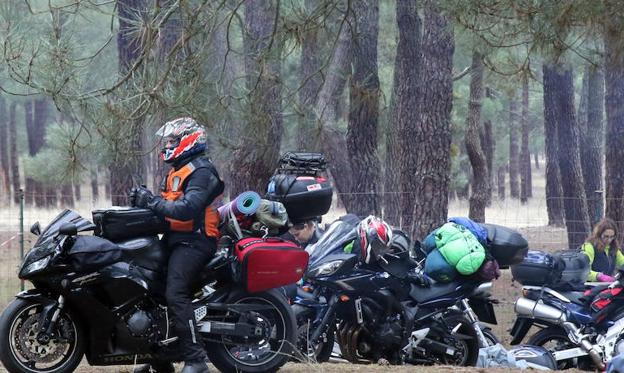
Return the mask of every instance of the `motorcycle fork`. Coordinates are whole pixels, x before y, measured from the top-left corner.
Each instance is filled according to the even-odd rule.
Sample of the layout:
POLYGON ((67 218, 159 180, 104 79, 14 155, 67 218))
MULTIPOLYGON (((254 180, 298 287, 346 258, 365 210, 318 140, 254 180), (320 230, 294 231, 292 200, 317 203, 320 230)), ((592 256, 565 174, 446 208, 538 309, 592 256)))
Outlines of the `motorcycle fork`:
POLYGON ((60 314, 64 308, 65 299, 63 295, 60 295, 57 301, 49 304, 45 306, 40 317, 39 322, 40 327, 39 330, 40 331, 36 337, 39 343, 47 343, 55 333, 54 333, 60 314))
POLYGON ((314 331, 311 337, 312 341, 316 342, 321 335, 327 330, 329 329, 329 325, 334 322, 336 309, 338 305, 338 299, 336 295, 332 295, 329 301, 329 306, 321 321, 318 326, 314 331))
POLYGON ((490 345, 488 341, 482 331, 479 322, 479 320, 472 308, 470 306, 467 299, 461 299, 461 305, 463 309, 463 313, 467 316, 471 323, 478 337, 480 346, 485 347, 489 347, 490 345))

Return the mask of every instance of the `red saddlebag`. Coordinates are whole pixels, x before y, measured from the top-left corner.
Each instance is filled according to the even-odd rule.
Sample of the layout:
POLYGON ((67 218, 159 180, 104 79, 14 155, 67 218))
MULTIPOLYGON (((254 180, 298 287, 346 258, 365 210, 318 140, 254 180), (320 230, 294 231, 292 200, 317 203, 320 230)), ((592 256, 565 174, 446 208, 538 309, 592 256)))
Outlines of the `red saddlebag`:
POLYGON ((235 249, 238 260, 241 265, 241 279, 246 285, 247 290, 251 293, 258 292, 294 283, 302 278, 308 263, 308 253, 292 242, 277 238, 244 238, 237 242, 235 249))

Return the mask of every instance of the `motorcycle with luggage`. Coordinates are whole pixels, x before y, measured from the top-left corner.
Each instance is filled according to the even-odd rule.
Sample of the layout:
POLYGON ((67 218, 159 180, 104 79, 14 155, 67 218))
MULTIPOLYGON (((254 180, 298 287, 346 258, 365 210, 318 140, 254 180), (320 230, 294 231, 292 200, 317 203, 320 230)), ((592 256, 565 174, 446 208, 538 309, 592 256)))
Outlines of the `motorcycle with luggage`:
MULTIPOLYGON (((172 321, 164 297, 164 283, 168 251, 157 235, 162 232, 161 222, 148 209, 118 208, 94 212, 95 225, 72 210, 62 211, 42 233, 37 222, 30 231, 39 237, 24 259, 19 270, 19 279, 32 283, 32 288, 18 294, 0 316, 0 359, 5 369, 12 373, 73 372, 85 355, 90 366, 126 365, 176 360, 176 336, 172 331, 172 321), (84 234, 94 229, 97 235, 84 234)), ((195 285, 194 313, 200 336, 210 360, 220 371, 273 372, 286 363, 296 341, 296 327, 294 315, 286 299, 275 288, 299 280, 307 266, 308 255, 293 244, 269 237, 248 237, 224 242, 195 285)))
POLYGON ((512 345, 520 343, 534 325, 539 330, 529 338, 528 344, 545 347, 552 352, 560 369, 572 368, 589 369, 603 369, 612 358, 624 352, 624 298, 621 268, 616 276, 616 281, 610 284, 592 284, 589 288, 585 282, 590 269, 588 257, 580 251, 564 251, 553 254, 540 251, 530 251, 522 263, 512 267, 513 278, 523 285, 521 297, 516 300, 514 309, 517 316, 511 331, 512 345))
MULTIPOLYGON (((427 288, 417 270, 419 264, 410 257, 410 244, 396 244, 392 250, 381 257, 373 266, 361 264, 357 255, 343 253, 343 247, 356 238, 354 226, 343 222, 334 222, 319 241, 309 249, 311 254, 309 266, 305 278, 307 284, 300 289, 294 306, 299 328, 298 348, 305 357, 325 362, 329 357, 335 340, 340 347, 342 358, 352 362, 385 360, 393 364, 404 363, 425 364, 438 363, 469 366, 476 363, 479 348, 497 343, 497 339, 480 321, 496 323, 490 296, 491 282, 462 279, 448 283, 435 283, 427 288)), ((509 258, 523 255, 505 253, 509 258)), ((509 264, 502 256, 503 266, 509 264)), ((408 237, 394 233, 393 237, 408 237)))

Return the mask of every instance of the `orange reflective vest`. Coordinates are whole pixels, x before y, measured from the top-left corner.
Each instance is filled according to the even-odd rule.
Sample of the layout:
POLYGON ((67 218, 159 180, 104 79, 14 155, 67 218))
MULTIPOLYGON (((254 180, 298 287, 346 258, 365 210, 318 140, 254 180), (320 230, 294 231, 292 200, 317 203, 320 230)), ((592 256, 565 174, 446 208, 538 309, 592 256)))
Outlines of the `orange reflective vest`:
MULTIPOLYGON (((220 220, 220 216, 216 208, 211 204, 205 208, 203 219, 203 226, 200 226, 201 222, 197 222, 194 220, 181 221, 167 217, 164 218, 169 222, 171 232, 191 232, 197 229, 201 228, 208 237, 219 237, 219 232, 218 227, 220 220)), ((177 170, 171 169, 166 177, 165 188, 160 194, 165 200, 174 201, 182 198, 184 194, 183 187, 187 178, 198 168, 191 162, 177 170)))

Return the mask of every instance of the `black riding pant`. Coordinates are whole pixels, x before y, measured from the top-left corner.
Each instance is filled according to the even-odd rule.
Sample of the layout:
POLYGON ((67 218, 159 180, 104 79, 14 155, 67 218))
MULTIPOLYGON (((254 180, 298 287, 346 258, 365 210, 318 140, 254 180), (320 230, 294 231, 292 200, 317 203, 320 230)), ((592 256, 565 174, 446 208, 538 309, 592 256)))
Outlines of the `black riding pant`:
POLYGON ((214 239, 201 239, 176 242, 171 242, 170 247, 172 251, 169 260, 166 287, 166 298, 168 306, 173 315, 175 333, 179 338, 181 357, 184 361, 202 360, 206 358, 204 347, 197 329, 192 305, 193 293, 192 285, 196 283, 199 276, 204 267, 215 253, 216 243, 214 239))

